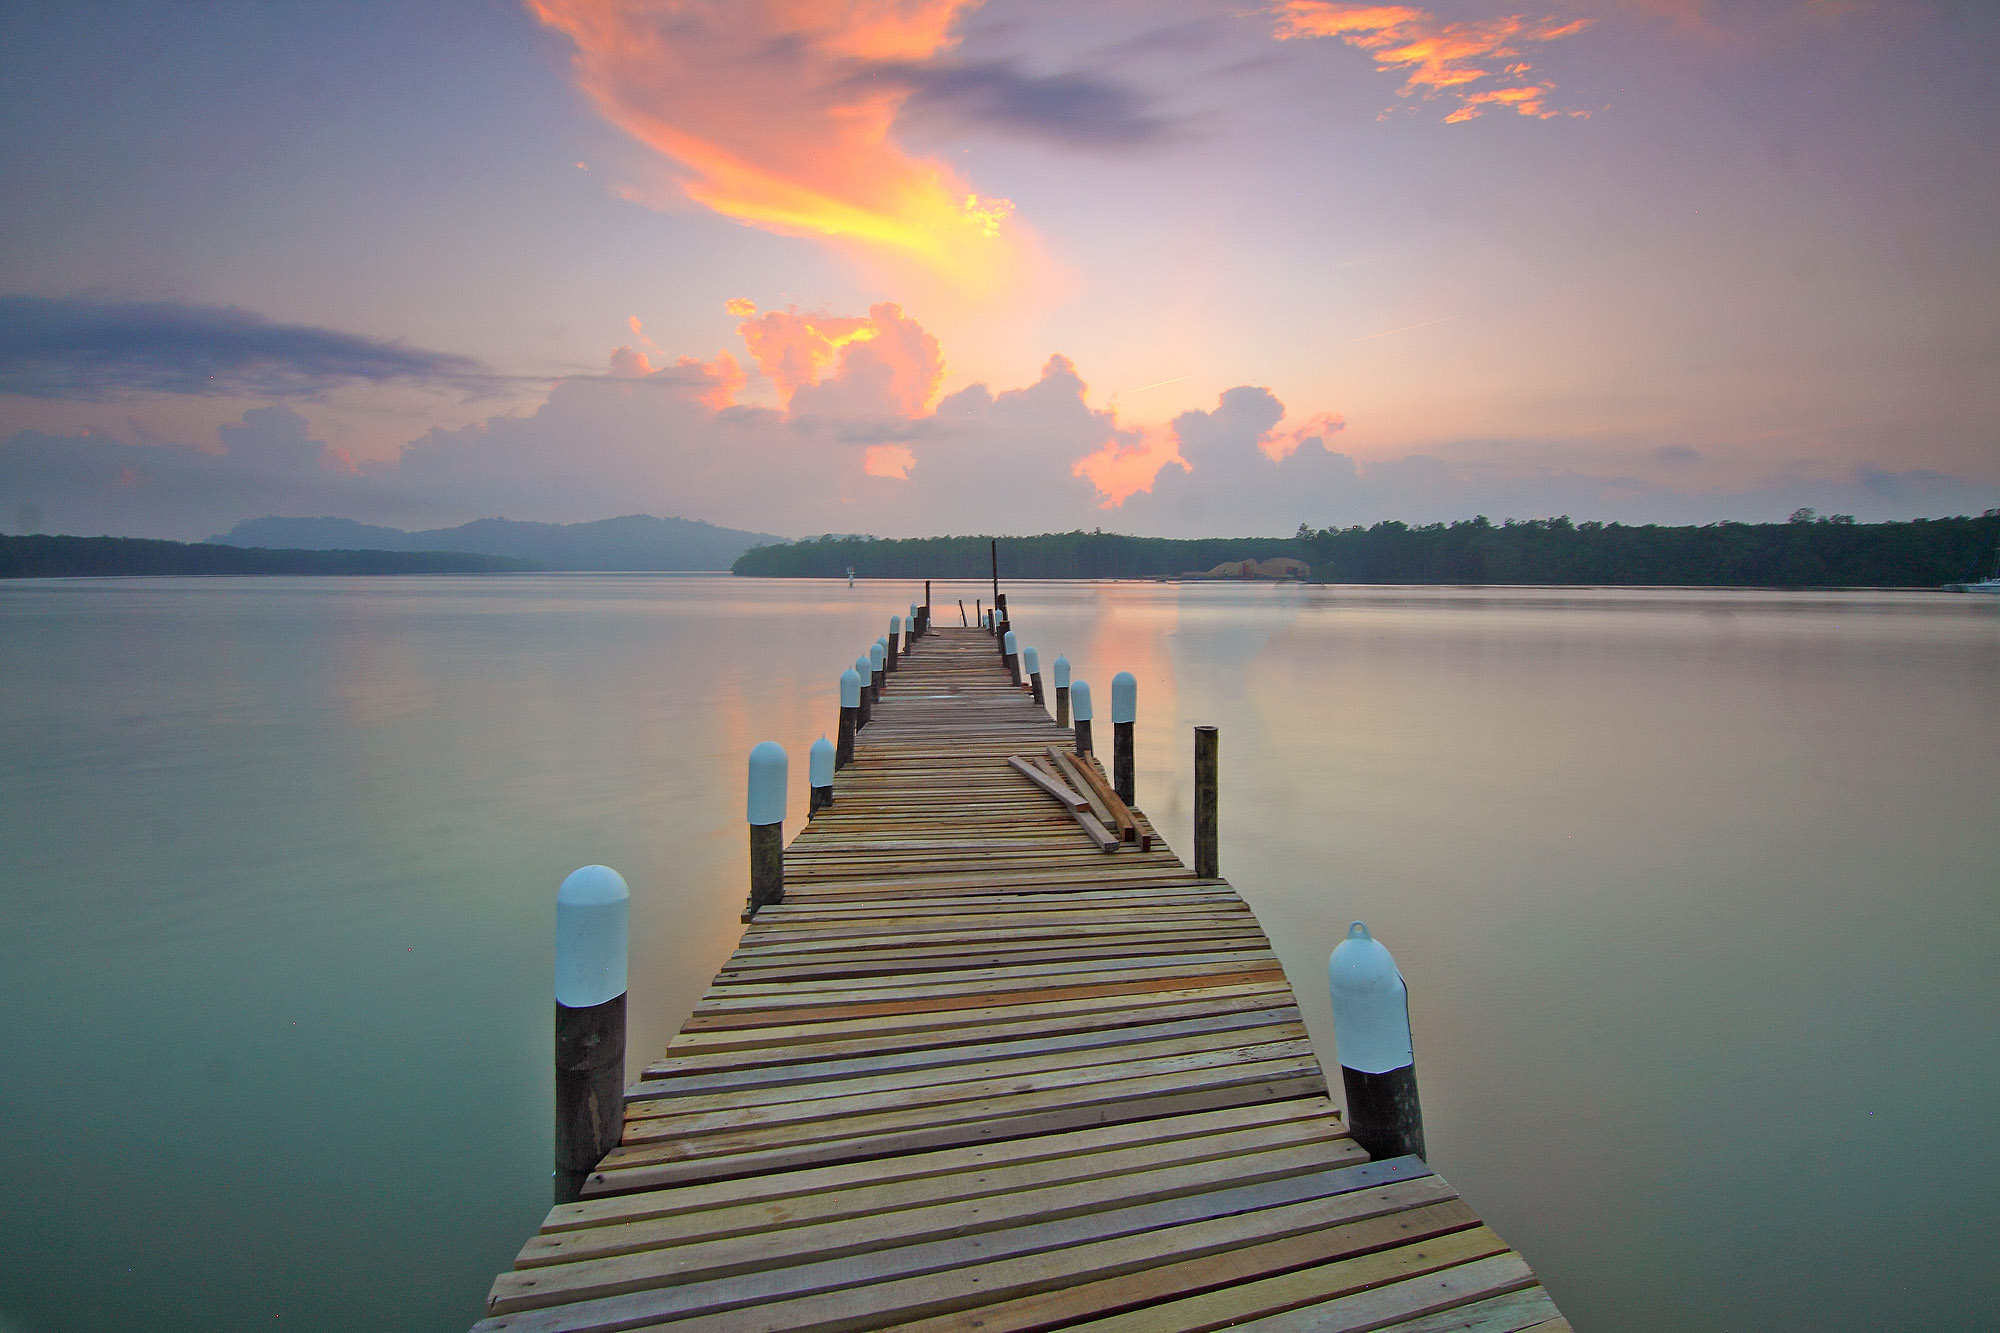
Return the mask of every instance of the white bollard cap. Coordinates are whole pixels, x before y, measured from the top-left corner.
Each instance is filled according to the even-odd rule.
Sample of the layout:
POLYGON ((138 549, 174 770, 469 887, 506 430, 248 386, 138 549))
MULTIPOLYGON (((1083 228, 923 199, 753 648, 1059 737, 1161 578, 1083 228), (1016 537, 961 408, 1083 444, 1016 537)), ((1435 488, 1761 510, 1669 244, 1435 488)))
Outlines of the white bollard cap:
POLYGON ((892 615, 889 621, 889 629, 891 637, 900 636, 902 629, 902 620, 900 616, 892 615))
POLYGON ((834 780, 836 753, 833 743, 823 736, 814 741, 809 750, 809 782, 812 787, 830 787, 834 780))
POLYGON ((570 1008, 587 1008, 602 1004, 626 992, 630 893, 626 882, 616 871, 598 864, 577 869, 563 881, 557 894, 554 989, 556 1002, 570 1008))
POLYGON ((1037 649, 1033 646, 1027 646, 1022 651, 1023 670, 1030 676, 1039 673, 1039 659, 1037 649))
POLYGON ((862 684, 867 684, 874 671, 874 666, 870 656, 864 656, 856 659, 855 670, 862 684))
POLYGON ((775 742, 759 742, 750 751, 748 762, 748 785, 747 818, 751 825, 781 824, 785 816, 788 759, 785 750, 775 742))
POLYGON ((1336 1054, 1342 1066, 1365 1073, 1383 1073, 1413 1065, 1413 1044, 1408 1013, 1407 988, 1388 949, 1372 937, 1363 922, 1352 923, 1347 937, 1333 950, 1329 960, 1329 982, 1335 1030, 1336 1054))
POLYGON ((857 669, 851 668, 842 672, 840 679, 840 707, 845 708, 858 708, 860 701, 861 677, 857 669))
POLYGON ((1131 672, 1120 672, 1113 676, 1111 684, 1111 719, 1114 724, 1135 722, 1136 718, 1136 699, 1137 683, 1136 678, 1131 672))
POLYGON ((868 654, 872 671, 878 672, 882 669, 886 659, 886 649, 882 643, 878 642, 870 647, 868 654))
POLYGON ((1086 681, 1078 680, 1073 682, 1070 688, 1070 695, 1072 714, 1075 721, 1093 721, 1093 714, 1090 688, 1086 681))
POLYGON ((1018 650, 1018 642, 1015 632, 1008 630, 1003 637, 1003 653, 1010 655, 1015 654, 1018 650))
POLYGON ((919 618, 919 609, 917 604, 911 603, 908 609, 908 622, 913 625, 915 621, 919 618))
POLYGON ((1058 688, 1068 688, 1071 682, 1071 665, 1065 656, 1059 655, 1052 667, 1054 685, 1058 688))

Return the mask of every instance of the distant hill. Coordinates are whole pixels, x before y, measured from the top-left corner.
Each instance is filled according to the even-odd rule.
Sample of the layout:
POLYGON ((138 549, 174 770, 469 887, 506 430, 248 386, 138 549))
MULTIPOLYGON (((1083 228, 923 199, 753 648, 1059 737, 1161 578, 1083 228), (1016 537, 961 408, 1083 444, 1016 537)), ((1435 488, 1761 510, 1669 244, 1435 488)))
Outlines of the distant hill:
POLYGON ((240 523, 228 532, 208 539, 211 544, 242 547, 466 552, 530 561, 543 569, 606 571, 721 571, 754 546, 783 543, 784 538, 677 518, 632 515, 592 522, 555 524, 493 518, 478 520, 458 527, 411 532, 335 518, 266 517, 240 523))
POLYGON ((533 568, 527 562, 495 556, 457 552, 415 551, 266 549, 131 538, 30 535, 0 537, 0 578, 159 575, 335 575, 505 573, 533 568))

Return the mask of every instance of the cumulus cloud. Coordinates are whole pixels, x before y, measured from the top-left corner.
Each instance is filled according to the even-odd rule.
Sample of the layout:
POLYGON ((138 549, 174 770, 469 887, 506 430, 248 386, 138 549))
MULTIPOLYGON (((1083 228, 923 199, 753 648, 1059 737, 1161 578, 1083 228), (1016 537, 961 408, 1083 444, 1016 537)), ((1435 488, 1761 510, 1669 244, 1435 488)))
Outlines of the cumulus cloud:
POLYGON ((843 418, 897 415, 915 417, 927 411, 943 381, 946 369, 939 341, 893 303, 876 303, 865 317, 841 317, 823 313, 800 314, 795 308, 758 314, 753 302, 735 299, 727 308, 744 319, 737 328, 758 368, 772 381, 780 400, 796 414, 843 418))
POLYGON ((1592 20, 1531 19, 1520 13, 1487 20, 1451 21, 1427 10, 1404 5, 1338 3, 1334 0, 1280 0, 1272 7, 1278 40, 1331 37, 1374 56, 1379 71, 1398 73, 1405 79, 1398 96, 1444 101, 1452 106, 1444 123, 1459 123, 1480 117, 1487 109, 1508 110, 1536 119, 1588 115, 1583 110, 1561 111, 1548 105, 1555 86, 1546 79, 1531 78, 1532 68, 1523 55, 1524 44, 1555 41, 1583 30, 1592 20))
POLYGON ((1002 234, 1012 203, 981 195, 949 165, 905 152, 892 136, 896 116, 915 90, 909 80, 854 78, 857 68, 922 67, 955 44, 953 26, 978 0, 832 0, 812 5, 776 0, 696 0, 648 4, 630 0, 528 0, 532 13, 573 42, 577 83, 606 119, 669 162, 686 197, 723 215, 782 234, 835 239, 889 248, 971 287, 996 281, 1010 250, 1002 234))
POLYGON ((14 296, 0 297, 0 392, 39 397, 98 401, 136 394, 273 397, 314 395, 350 383, 431 385, 461 390, 486 386, 497 378, 474 359, 312 326, 275 323, 243 310, 172 302, 105 303, 73 298, 14 296))

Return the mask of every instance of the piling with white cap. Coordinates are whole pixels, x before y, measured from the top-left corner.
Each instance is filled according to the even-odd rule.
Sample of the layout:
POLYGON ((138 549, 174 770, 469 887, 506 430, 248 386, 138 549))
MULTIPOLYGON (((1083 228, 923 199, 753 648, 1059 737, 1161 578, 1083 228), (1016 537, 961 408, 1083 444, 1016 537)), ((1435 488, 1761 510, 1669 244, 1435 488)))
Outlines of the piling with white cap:
POLYGON ((857 671, 851 668, 842 672, 839 684, 840 707, 835 756, 835 768, 840 770, 852 762, 855 735, 859 722, 861 692, 860 677, 857 671))
POLYGON ((1194 869, 1198 877, 1219 878, 1218 821, 1219 757, 1219 732, 1214 725, 1194 727, 1194 869))
POLYGON ((784 900, 783 835, 789 760, 783 747, 768 740, 752 747, 748 761, 747 806, 750 852, 750 896, 743 919, 748 921, 762 906, 784 900))
POLYGON ((1009 630, 1004 633, 1002 641, 1003 659, 1009 670, 1012 683, 1018 687, 1023 683, 1022 679, 1017 636, 1014 631, 1009 630))
POLYGON ((879 703, 885 686, 886 650, 883 640, 878 639, 868 650, 871 673, 871 687, 875 702, 879 703))
POLYGON ((1114 730, 1113 785, 1119 798, 1129 804, 1135 800, 1134 724, 1136 717, 1136 678, 1131 672, 1120 672, 1113 676, 1111 687, 1111 718, 1114 730))
POLYGON ((1356 920, 1329 958, 1329 983, 1333 1012, 1336 1051, 1341 1063, 1349 1130, 1357 1143, 1378 1161, 1407 1155, 1424 1156, 1425 1144, 1415 1071, 1407 987, 1388 949, 1373 938, 1365 924, 1356 920))
POLYGON ((992 627, 996 640, 1000 641, 997 645, 1001 657, 1004 663, 1007 653, 1004 644, 1004 636, 1008 629, 1008 617, 1003 604, 997 604, 992 613, 992 627))
POLYGON ((856 659, 854 667, 859 683, 857 726, 866 726, 872 719, 872 701, 874 692, 872 688, 873 667, 870 658, 865 655, 856 659))
POLYGON ((823 808, 834 803, 833 779, 836 768, 836 750, 834 744, 823 735, 814 741, 809 749, 809 818, 823 808))
POLYGON ((1031 687, 1034 703, 1038 706, 1044 706, 1045 702, 1043 682, 1039 666, 1039 657, 1037 648, 1031 645, 1022 649, 1022 666, 1031 687))
POLYGON ((911 603, 908 609, 908 615, 905 622, 905 633, 904 652, 907 654, 920 632, 919 623, 919 609, 916 603, 911 603))
POLYGON ((893 674, 898 668, 899 645, 902 635, 902 626, 901 617, 893 615, 889 619, 889 633, 884 641, 886 657, 885 670, 893 674))
POLYGON ((594 865, 578 869, 564 880, 557 893, 555 944, 555 1114, 553 1198, 557 1204, 574 1202, 604 1155, 619 1144, 623 1124, 626 1040, 627 978, 630 892, 625 880, 609 867, 594 865))
POLYGON ((1092 754, 1092 726, 1093 714, 1090 687, 1086 681, 1076 679, 1070 687, 1070 704, 1073 717, 1074 747, 1078 754, 1092 754))
POLYGON ((1071 687, 1071 665, 1065 655, 1059 655, 1052 665, 1053 681, 1056 698, 1056 720, 1059 726, 1068 727, 1071 723, 1070 691, 1071 687))

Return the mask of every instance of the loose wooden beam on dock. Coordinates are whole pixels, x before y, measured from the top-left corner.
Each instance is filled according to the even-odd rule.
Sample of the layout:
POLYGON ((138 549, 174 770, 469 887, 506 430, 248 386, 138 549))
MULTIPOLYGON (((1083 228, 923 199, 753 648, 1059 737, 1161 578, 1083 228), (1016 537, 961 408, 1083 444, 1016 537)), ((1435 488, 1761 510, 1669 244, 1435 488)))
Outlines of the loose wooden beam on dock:
POLYGON ((977 628, 932 627, 905 656, 835 780, 836 796, 784 850, 784 899, 757 910, 738 947, 666 1052, 627 1093, 622 1141, 586 1180, 580 1201, 556 1207, 492 1289, 481 1333, 678 1327, 727 1330, 1392 1329, 1410 1333, 1568 1329, 1533 1273, 1419 1157, 1371 1161, 1342 1124, 1277 958, 1249 909, 1222 878, 1195 876, 1134 809, 1141 840, 1101 851, 1056 799, 1007 762, 1071 740, 996 658, 992 636, 977 628))

